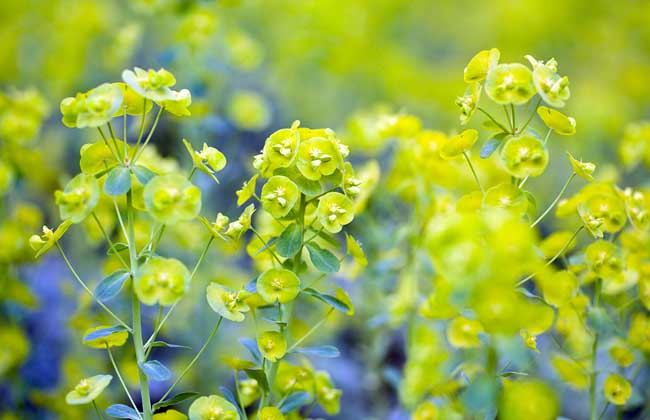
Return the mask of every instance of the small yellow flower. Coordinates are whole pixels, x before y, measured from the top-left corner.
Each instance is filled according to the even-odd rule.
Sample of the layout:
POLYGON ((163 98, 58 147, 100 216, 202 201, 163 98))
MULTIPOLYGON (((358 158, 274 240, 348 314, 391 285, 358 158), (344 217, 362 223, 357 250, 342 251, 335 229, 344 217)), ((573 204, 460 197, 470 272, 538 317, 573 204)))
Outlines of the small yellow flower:
POLYGON ((630 397, 632 392, 632 387, 629 381, 628 381, 622 376, 618 374, 611 374, 605 379, 603 391, 606 400, 615 405, 624 405, 630 397))
POLYGON ((74 389, 67 394, 65 399, 67 404, 72 405, 79 405, 88 404, 95 400, 104 390, 110 383, 112 379, 112 375, 97 375, 92 377, 83 379, 76 385, 74 389))

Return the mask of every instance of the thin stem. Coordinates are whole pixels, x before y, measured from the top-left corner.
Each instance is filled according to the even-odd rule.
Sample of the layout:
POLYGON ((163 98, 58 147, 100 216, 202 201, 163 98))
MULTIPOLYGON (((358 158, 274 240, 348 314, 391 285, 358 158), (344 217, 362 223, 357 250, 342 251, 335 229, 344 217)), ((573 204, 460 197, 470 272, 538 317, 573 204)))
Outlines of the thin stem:
POLYGON ((199 169, 195 166, 193 166, 188 176, 188 180, 192 181, 191 180, 192 178, 196 172, 197 169, 199 169))
POLYGON ((116 161, 119 162, 121 160, 118 153, 114 150, 113 149, 109 143, 108 140, 101 127, 97 127, 100 134, 106 146, 109 150, 113 156, 116 161))
MULTIPOLYGON (((140 385, 140 389, 144 418, 144 420, 152 420, 152 410, 148 379, 141 367, 146 360, 143 343, 141 315, 140 303, 135 293, 135 289, 133 289, 132 296, 133 330, 133 340, 138 368, 138 373, 140 385)), ((135 231, 134 210, 132 200, 132 192, 128 190, 126 199, 127 203, 128 235, 129 254, 132 280, 134 280, 134 274, 137 270, 137 253, 135 239, 135 231)))
POLYGON ((545 137, 543 141, 543 144, 546 145, 548 141, 549 137, 550 139, 550 134, 551 134, 553 130, 550 127, 549 129, 546 136, 545 137))
POLYGON ((107 124, 112 141, 116 151, 117 151, 118 156, 120 157, 119 161, 123 160, 122 159, 122 155, 121 157, 119 149, 117 142, 116 137, 113 130, 111 122, 109 121, 107 124))
MULTIPOLYGON (((610 404, 608 401, 603 408, 599 416, 598 417, 599 420, 602 419, 610 405, 610 404)), ((618 406, 617 409, 618 411, 618 406)))
MULTIPOLYGON (((265 250, 266 252, 267 250, 276 261, 276 262, 281 265, 283 263, 282 262, 277 255, 273 251, 269 245, 265 250)), ((257 230, 251 227, 251 230, 256 237, 262 242, 263 246, 267 246, 267 242, 264 239, 257 231, 257 230)))
POLYGON ((95 301, 102 308, 123 327, 127 329, 130 333, 132 331, 131 327, 130 327, 107 307, 107 306, 96 297, 94 293, 83 281, 74 269, 62 248, 58 242, 54 242, 57 248, 61 254, 69 270, 77 281, 82 287, 95 301))
POLYGON ((152 137, 153 133, 155 130, 164 109, 161 105, 150 130, 142 146, 136 153, 132 161, 132 164, 136 164, 135 163, 138 159, 146 147, 148 143, 152 137))
MULTIPOLYGON (((584 225, 581 225, 574 233, 572 236, 563 246, 551 259, 546 262, 545 266, 549 266, 551 264, 565 252, 578 235, 584 228, 584 225)), ((533 273, 522 280, 515 285, 518 287, 522 285, 534 277, 538 273, 533 273)))
POLYGON ((120 254, 113 243, 103 226, 101 222, 93 210, 92 215, 95 221, 102 233, 105 239, 109 245, 109 250, 113 250, 114 256, 115 254, 125 268, 129 268, 129 267, 120 254))
POLYGON ((517 131, 516 122, 516 114, 515 109, 513 104, 510 104, 511 111, 512 117, 512 121, 513 133, 517 131))
POLYGON ((560 199, 572 180, 577 175, 574 171, 569 177, 562 188, 559 193, 553 201, 547 208, 531 225, 531 227, 534 227, 541 222, 541 221, 555 206, 560 199))
POLYGON ((92 404, 97 415, 100 420, 103 420, 103 417, 95 401, 93 399, 92 404))
POLYGON ((463 154, 473 175, 474 178, 482 193, 485 194, 485 191, 482 185, 467 153, 464 150, 463 154))
POLYGON ((114 207, 119 224, 125 239, 127 242, 127 245, 131 245, 128 243, 129 241, 129 236, 126 229, 119 207, 114 197, 113 199, 114 207))
POLYGON ((136 412, 138 412, 138 416, 141 418, 139 414, 139 410, 132 397, 119 370, 109 346, 107 345, 106 349, 111 363, 116 374, 129 400, 136 412))
POLYGON ((525 123, 519 130, 521 132, 523 132, 528 125, 529 125, 533 118, 536 112, 536 111, 540 104, 543 98, 539 97, 537 102, 531 113, 529 117, 525 123))
POLYGON ((146 120, 146 114, 147 98, 144 98, 143 107, 142 118, 141 116, 140 127, 138 136, 134 149, 134 154, 134 158, 136 153, 143 137, 146 120))
POLYGON ((500 128, 504 131, 502 132, 509 132, 509 130, 494 118, 494 117, 481 107, 478 107, 477 110, 481 112, 485 115, 500 128))
MULTIPOLYGON (((594 339, 592 344, 591 361, 591 365, 590 388, 589 392, 590 400, 590 420, 598 420, 596 410, 596 405, 597 401, 596 394, 596 388, 598 376, 597 367, 597 354, 599 338, 600 337, 597 328, 594 332, 594 339)), ((599 280, 596 280, 595 285, 594 300, 593 304, 594 308, 598 308, 600 301, 600 295, 601 289, 599 280)))
POLYGON ((128 107, 124 106, 123 119, 123 132, 124 152, 124 160, 127 161, 128 159, 128 149, 127 128, 127 108, 128 107))
POLYGON ((164 401, 165 399, 182 379, 196 363, 201 356, 205 351, 216 334, 223 319, 224 318, 220 316, 217 321, 209 336, 202 347, 186 368, 182 372, 175 381, 165 393, 161 398, 160 401, 164 401))
POLYGON ((512 121, 510 117, 510 114, 506 105, 503 105, 503 109, 505 113, 506 119, 507 120, 510 127, 510 132, 513 133, 514 133, 514 126, 512 121))
POLYGON ((297 347, 316 331, 317 329, 325 323, 327 319, 334 310, 334 308, 330 308, 324 317, 317 323, 306 333, 292 345, 288 348, 287 353, 291 352, 291 351, 297 347))

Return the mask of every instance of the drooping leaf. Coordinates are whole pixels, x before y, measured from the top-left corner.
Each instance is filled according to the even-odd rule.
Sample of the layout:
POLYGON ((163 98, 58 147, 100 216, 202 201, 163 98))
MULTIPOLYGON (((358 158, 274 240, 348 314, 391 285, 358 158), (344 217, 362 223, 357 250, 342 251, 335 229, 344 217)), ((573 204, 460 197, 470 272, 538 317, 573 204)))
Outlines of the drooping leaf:
POLYGON ((101 301, 107 301, 114 297, 118 294, 122 287, 124 283, 129 277, 130 273, 125 270, 118 270, 105 278, 99 283, 95 290, 95 294, 97 299, 101 301))
POLYGON ((140 365, 142 370, 150 380, 159 382, 164 381, 170 379, 172 375, 170 370, 164 365, 160 362, 156 360, 150 360, 140 365))
POLYGON ((282 413, 286 414, 303 406, 310 403, 312 400, 312 396, 309 392, 300 391, 299 392, 295 392, 290 395, 280 404, 279 408, 282 413))
POLYGON ((145 167, 140 165, 136 165, 133 169, 132 167, 133 173, 138 181, 143 185, 147 185, 148 182, 156 176, 156 173, 145 167))
POLYGON ((83 337, 83 341, 92 341, 101 338, 106 337, 117 332, 127 331, 123 326, 114 326, 116 327, 111 327, 99 329, 92 332, 83 337))
POLYGON ((119 196, 127 193, 131 188, 131 172, 128 168, 120 166, 114 168, 109 172, 104 184, 104 191, 107 195, 114 196, 119 196))
POLYGON ((312 243, 308 243, 306 246, 311 260, 315 268, 322 272, 327 273, 334 273, 339 271, 340 267, 340 263, 337 257, 333 253, 328 250, 322 248, 316 244, 312 243))
POLYGON ((153 341, 155 342, 151 343, 151 347, 159 347, 174 348, 191 349, 191 347, 187 346, 174 344, 168 343, 164 341, 153 341))
POLYGON ((279 255, 286 258, 290 258, 296 255, 300 249, 302 244, 302 230, 300 225, 296 224, 291 224, 281 234, 276 242, 276 249, 279 255))
POLYGON ((301 291, 306 294, 322 301, 326 303, 336 309, 342 312, 347 313, 351 308, 341 300, 331 295, 321 293, 316 290, 312 288, 306 288, 301 291))
POLYGON ((299 347, 292 350, 292 353, 298 353, 320 357, 325 358, 336 358, 340 356, 340 350, 334 346, 328 345, 321 345, 323 346, 305 347, 299 347))
POLYGON ((113 404, 106 409, 106 414, 111 417, 123 419, 140 420, 140 415, 132 408, 123 404, 113 404))
POLYGON ((269 388, 269 384, 265 373, 262 369, 244 369, 245 373, 252 379, 255 379, 262 388, 264 390, 268 392, 269 388))
POLYGON ((224 386, 220 386, 219 389, 226 399, 227 400, 235 407, 239 413, 240 418, 245 418, 245 415, 242 408, 239 403, 237 399, 230 389, 224 386))
POLYGON ((258 364, 262 363, 263 358, 258 348, 256 341, 249 338, 241 338, 240 337, 239 342, 246 347, 246 349, 250 352, 254 359, 258 364))

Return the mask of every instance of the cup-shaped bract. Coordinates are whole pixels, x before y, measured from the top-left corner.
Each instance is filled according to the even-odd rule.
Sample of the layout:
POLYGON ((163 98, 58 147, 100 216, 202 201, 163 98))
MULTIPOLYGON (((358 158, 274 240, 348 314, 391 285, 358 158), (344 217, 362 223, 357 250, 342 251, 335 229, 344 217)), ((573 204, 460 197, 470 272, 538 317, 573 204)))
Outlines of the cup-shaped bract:
POLYGON ((100 196, 100 191, 98 183, 94 176, 81 173, 68 182, 63 191, 55 191, 55 202, 59 207, 60 214, 62 219, 68 219, 73 223, 80 223, 93 211, 96 206, 100 196))
POLYGON ((317 371, 315 374, 315 384, 317 401, 328 415, 334 415, 338 413, 340 409, 340 401, 342 393, 341 389, 336 389, 328 372, 324 371, 317 371))
POLYGON ((168 112, 175 116, 180 117, 190 116, 191 114, 188 108, 192 104, 191 92, 187 89, 182 89, 181 91, 177 91, 171 90, 171 98, 162 101, 161 106, 168 112))
POLYGON ((279 302, 280 303, 286 303, 292 301, 297 296, 300 291, 300 280, 296 274, 289 270, 272 268, 261 274, 257 280, 257 292, 266 302, 271 303, 279 302))
POLYGON ((201 207, 201 190, 190 182, 187 178, 179 174, 171 174, 154 177, 146 186, 144 190, 144 200, 147 211, 158 221, 165 224, 171 224, 183 221, 191 220, 199 214, 201 207))
POLYGON ((138 268, 134 280, 134 289, 139 300, 146 305, 153 305, 157 303, 164 306, 172 305, 184 296, 190 285, 191 276, 189 271, 182 262, 176 259, 159 257, 152 257, 148 261, 138 268))
POLYGON ((320 197, 318 204, 317 211, 318 219, 325 230, 331 233, 336 233, 341 231, 343 226, 349 224, 354 219, 353 206, 352 201, 343 194, 335 192, 331 192, 320 197))
POLYGON ((575 174, 590 182, 594 179, 592 175, 596 168, 596 164, 589 162, 584 162, 576 159, 570 154, 572 153, 567 152, 568 157, 572 167, 575 174))
POLYGON ((293 208, 300 197, 300 192, 296 184, 288 178, 284 176, 277 175, 270 178, 263 187, 261 193, 261 201, 264 209, 276 218, 281 218, 287 215, 293 208))
POLYGON ((224 234, 233 240, 239 240, 243 234, 251 227, 251 222, 252 216, 255 211, 255 207, 254 204, 250 204, 250 205, 246 207, 239 217, 234 221, 228 224, 227 228, 224 234))
POLYGON ((509 174, 518 178, 532 177, 536 177, 542 174, 545 170, 549 161, 549 154, 547 148, 541 140, 527 132, 517 136, 513 136, 507 139, 500 153, 501 162, 503 166, 509 174))
POLYGON ((474 320, 459 316, 452 320, 447 327, 447 339, 451 345, 457 348, 477 348, 481 346, 479 334, 484 332, 484 328, 479 321, 474 320))
MULTIPOLYGON (((122 105, 123 101, 122 89, 115 84, 105 83, 87 92, 83 101, 83 105, 78 108, 78 112, 76 120, 76 127, 80 128, 89 127, 99 127, 111 121, 119 110, 122 105)), ((73 103, 72 109, 74 110, 77 104, 73 103)), ((64 114, 64 119, 70 117, 64 114)))
POLYGON ((260 334, 257 341, 259 349, 263 356, 268 360, 272 362, 276 362, 286 355, 287 347, 287 343, 282 333, 275 331, 265 331, 260 334))
POLYGON ((270 406, 262 408, 259 412, 258 416, 259 420, 285 420, 285 417, 280 410, 276 407, 270 406))
POLYGON ((520 380, 514 381, 508 380, 504 380, 503 387, 499 400, 499 418, 506 420, 519 420, 524 419, 547 420, 554 420, 558 416, 560 408, 557 396, 552 388, 543 382, 535 380, 520 380))
POLYGON ((526 57, 533 67, 533 80, 536 90, 545 102, 554 107, 563 107, 570 96, 569 81, 567 76, 562 77, 557 72, 557 63, 555 59, 551 59, 546 62, 538 61, 528 54, 526 57))
POLYGON ((153 106, 153 102, 145 98, 124 82, 113 83, 118 86, 122 91, 123 101, 122 105, 118 111, 116 116, 121 116, 126 111, 127 115, 137 116, 141 116, 149 112, 153 106))
POLYGON ((189 420, 240 420, 240 417, 237 408, 227 400, 217 395, 211 395, 209 396, 204 396, 197 399, 192 403, 189 409, 189 420))
POLYGON ((471 83, 467 88, 463 96, 457 97, 455 103, 460 109, 460 124, 464 126, 469 122, 474 113, 477 108, 481 93, 482 85, 478 83, 471 83))
POLYGON ((95 376, 83 379, 76 385, 74 389, 67 394, 65 398, 67 404, 72 405, 81 405, 88 404, 95 400, 104 390, 110 383, 112 379, 112 375, 97 375, 95 376))
POLYGON ((497 65, 500 57, 500 51, 495 48, 488 50, 483 50, 479 52, 472 58, 464 69, 464 81, 467 83, 481 82, 486 78, 490 69, 497 65))
POLYGON ((206 291, 206 296, 209 306, 217 313, 221 316, 231 321, 240 322, 245 319, 244 313, 251 310, 245 300, 250 294, 245 291, 234 291, 215 282, 208 284, 206 291))
POLYGON ((516 214, 521 215, 527 211, 528 207, 528 200, 526 196, 517 185, 508 182, 495 185, 487 190, 483 199, 483 206, 508 210, 516 214))
MULTIPOLYGON (((112 347, 118 347, 123 346, 126 342, 128 338, 128 331, 114 331, 110 333, 110 334, 96 338, 88 340, 87 341, 84 337, 83 344, 89 347, 99 349, 104 349, 112 347)), ((91 333, 96 331, 111 328, 105 325, 92 328, 85 331, 84 336, 85 337, 91 333)))
POLYGON ((567 116, 560 112, 554 109, 543 106, 537 108, 537 113, 547 127, 551 129, 560 135, 569 136, 576 134, 576 120, 572 117, 567 116))
POLYGON ((176 81, 173 75, 165 69, 154 70, 150 69, 146 71, 135 66, 134 70, 124 70, 122 74, 123 81, 132 89, 143 97, 160 104, 164 101, 169 100, 175 100, 176 97, 170 87, 174 86, 176 81))
POLYGON ((468 129, 452 137, 445 142, 439 152, 441 157, 445 159, 450 159, 459 156, 468 151, 469 151, 476 142, 478 138, 478 131, 474 129, 468 129))
POLYGON ((298 152, 300 141, 300 135, 298 129, 299 121, 295 121, 291 128, 286 128, 278 130, 273 133, 266 139, 263 150, 264 157, 268 163, 268 169, 271 173, 278 168, 286 168, 292 165, 295 161, 298 152))
POLYGON ((533 75, 529 68, 519 63, 512 63, 510 64, 500 64, 491 69, 488 73, 485 83, 485 92, 495 103, 506 105, 510 104, 519 105, 526 103, 535 93, 535 87, 533 83, 533 75))
POLYGON ((297 167, 301 174, 307 179, 316 181, 321 179, 321 177, 330 175, 334 173, 338 167, 341 159, 338 149, 332 138, 324 137, 313 137, 301 142, 298 152, 297 167))
POLYGON ((610 193, 595 194, 590 196, 580 205, 579 209, 582 216, 586 223, 588 219, 594 219, 601 222, 599 228, 605 232, 614 233, 619 231, 625 226, 627 219, 627 215, 624 202, 614 192, 610 193))

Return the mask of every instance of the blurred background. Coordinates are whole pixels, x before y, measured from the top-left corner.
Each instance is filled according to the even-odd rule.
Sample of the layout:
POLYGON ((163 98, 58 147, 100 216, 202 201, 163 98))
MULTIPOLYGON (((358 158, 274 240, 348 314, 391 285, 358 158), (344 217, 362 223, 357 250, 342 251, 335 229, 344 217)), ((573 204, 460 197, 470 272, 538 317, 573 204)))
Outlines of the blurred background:
MULTIPOLYGON (((572 95, 565 112, 577 119, 578 135, 554 143, 569 142, 575 156, 599 162, 605 173, 630 185, 649 181, 643 162, 650 165, 650 129, 640 136, 637 123, 650 118, 650 2, 643 0, 610 1, 604 0, 495 0, 488 2, 412 0, 205 0, 4 0, 0 12, 0 139, 4 164, 0 171, 0 182, 4 187, 0 233, 2 270, 0 307, 0 413, 8 418, 77 418, 61 397, 78 377, 106 364, 103 352, 96 353, 80 345, 81 332, 94 321, 88 313, 89 301, 77 290, 60 259, 53 253, 35 263, 25 241, 44 221, 51 227, 60 221, 51 194, 78 171, 78 148, 94 139, 94 131, 72 130, 60 124, 59 100, 107 81, 118 81, 124 68, 166 68, 175 75, 179 85, 193 91, 192 117, 181 120, 165 117, 153 141, 162 157, 182 156, 179 164, 186 164, 181 138, 218 147, 230 161, 217 186, 206 178, 196 178, 206 193, 205 214, 235 213, 234 192, 250 175, 252 158, 269 134, 299 118, 306 127, 331 127, 348 143, 359 164, 376 157, 383 173, 389 170, 390 145, 372 143, 373 115, 404 112, 418 116, 426 127, 449 133, 459 131, 458 112, 453 100, 464 92, 463 67, 478 50, 499 47, 502 62, 521 61, 526 53, 543 60, 556 57, 561 74, 570 77, 572 95), (634 145, 632 153, 620 151, 626 135, 634 145), (624 162, 625 170, 614 173, 613 166, 624 162)), ((403 335, 399 328, 381 327, 382 296, 392 287, 390 270, 378 280, 379 265, 354 279, 337 279, 352 293, 358 316, 333 320, 322 340, 338 344, 343 357, 322 364, 343 390, 342 411, 336 418, 408 418, 399 406, 390 373, 404 363, 403 335)), ((212 324, 207 306, 191 304, 202 299, 202 287, 195 287, 170 327, 175 341, 198 347, 212 324)), ((376 193, 355 230, 371 259, 390 261, 391 251, 382 222, 387 201, 376 193)), ((254 277, 249 257, 239 249, 218 248, 202 272, 201 285, 217 277, 235 285, 254 277)), ((72 232, 65 242, 84 278, 101 279, 99 239, 83 232, 72 232)), ((199 375, 187 381, 199 389, 214 392, 223 379, 218 354, 241 351, 235 339, 242 332, 226 330, 203 361, 213 378, 199 375)), ((203 245, 196 226, 169 235, 162 247, 193 260, 203 245)), ((531 182, 532 188, 551 194, 564 180, 569 169, 562 166, 542 183, 531 182)), ((123 367, 134 376, 135 366, 123 367)))

